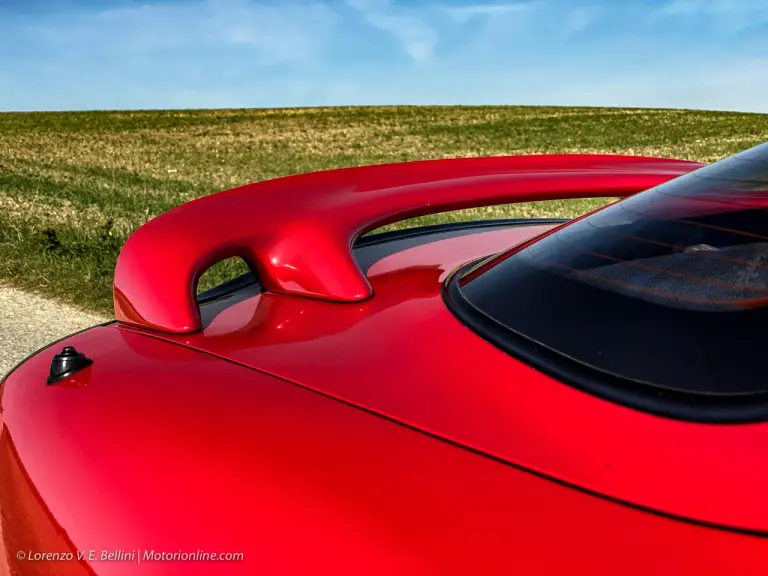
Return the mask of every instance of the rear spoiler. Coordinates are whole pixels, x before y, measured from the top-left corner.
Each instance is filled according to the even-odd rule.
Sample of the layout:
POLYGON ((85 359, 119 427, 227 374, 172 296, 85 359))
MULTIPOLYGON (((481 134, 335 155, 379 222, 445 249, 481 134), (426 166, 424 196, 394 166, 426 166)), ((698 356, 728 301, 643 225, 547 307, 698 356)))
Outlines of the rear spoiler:
POLYGON ((175 208, 144 224, 129 237, 118 257, 113 288, 116 319, 122 323, 167 333, 192 333, 202 329, 195 288, 202 273, 214 263, 237 255, 255 271, 265 291, 337 302, 357 302, 373 296, 372 289, 351 253, 353 241, 368 231, 399 220, 446 211, 510 203, 564 199, 628 196, 699 168, 703 164, 678 160, 612 155, 530 155, 419 161, 341 169, 296 175, 259 182, 203 197, 175 208))

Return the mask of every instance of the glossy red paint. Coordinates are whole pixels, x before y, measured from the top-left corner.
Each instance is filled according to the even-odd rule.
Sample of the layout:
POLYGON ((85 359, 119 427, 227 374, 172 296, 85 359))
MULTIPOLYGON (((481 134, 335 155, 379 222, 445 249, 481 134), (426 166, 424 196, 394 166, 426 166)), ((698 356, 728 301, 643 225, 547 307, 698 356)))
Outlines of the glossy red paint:
POLYGON ((543 226, 490 232, 429 244, 396 254, 373 265, 368 274, 377 297, 363 303, 339 305, 315 300, 264 294, 228 307, 198 334, 167 337, 173 341, 254 367, 506 461, 583 488, 644 507, 698 521, 768 533, 768 498, 763 494, 768 477, 768 461, 761 456, 768 441, 768 424, 721 426, 669 420, 613 404, 559 382, 518 361, 479 338, 449 313, 441 298, 441 282, 451 270, 469 260, 499 251, 546 230, 543 226))
POLYGON ((497 204, 569 198, 627 196, 703 166, 698 163, 667 159, 603 155, 539 155, 426 161, 350 168, 292 176, 252 184, 186 203, 146 223, 129 238, 118 259, 115 276, 114 295, 116 318, 122 322, 166 333, 191 333, 201 328, 194 292, 201 273, 216 261, 239 255, 257 271, 263 284, 271 292, 345 302, 361 301, 372 296, 372 289, 349 251, 354 239, 365 232, 394 221, 437 212, 497 204))
MULTIPOLYGON (((77 334, 29 359, 0 386, 0 548, 15 574, 127 575, 132 574, 564 574, 764 574, 768 568, 768 464, 762 454, 768 438, 768 424, 712 425, 673 421, 618 406, 557 382, 496 349, 461 324, 444 305, 440 293, 442 281, 458 266, 551 231, 554 227, 534 225, 495 230, 429 243, 388 256, 372 265, 366 277, 375 296, 358 302, 338 302, 273 292, 217 302, 218 313, 194 334, 169 334, 118 323, 77 334), (94 360, 94 365, 52 387, 44 385, 51 358, 64 345, 73 345, 94 360), (124 560, 20 561, 16 553, 123 551, 124 560), (243 554, 235 561, 139 561, 145 550, 243 554)), ((393 175, 378 182, 384 189, 400 181, 393 175)))
MULTIPOLYGON (((74 380, 48 387, 43 384, 54 348, 42 352, 9 377, 2 389, 3 427, 0 440, 0 503, 4 520, 4 544, 15 574, 95 574, 102 576, 141 574, 494 574, 525 573, 548 574, 759 574, 768 570, 768 540, 672 520, 595 497, 460 448, 388 420, 253 370, 112 325, 74 336, 65 342, 88 352, 96 362, 74 380), (142 555, 144 550, 244 554, 241 561, 19 561, 17 552, 73 552, 79 550, 142 555)), ((274 302, 300 302, 298 298, 274 296, 274 302)))

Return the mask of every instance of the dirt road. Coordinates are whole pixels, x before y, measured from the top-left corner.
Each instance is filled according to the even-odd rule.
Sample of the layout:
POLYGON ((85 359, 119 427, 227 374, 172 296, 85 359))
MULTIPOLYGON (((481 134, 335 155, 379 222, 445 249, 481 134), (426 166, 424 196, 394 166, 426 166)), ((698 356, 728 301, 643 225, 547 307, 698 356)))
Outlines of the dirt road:
POLYGON ((89 326, 108 320, 108 319, 84 313, 80 311, 10 287, 0 285, 0 378, 26 356, 53 341, 89 326))
MULTIPOLYGON (((50 342, 89 326, 109 320, 76 310, 31 294, 0 285, 0 379, 24 358, 50 342)), ((2 510, 0 510, 0 576, 9 574, 8 562, 5 556, 3 542, 2 510)))

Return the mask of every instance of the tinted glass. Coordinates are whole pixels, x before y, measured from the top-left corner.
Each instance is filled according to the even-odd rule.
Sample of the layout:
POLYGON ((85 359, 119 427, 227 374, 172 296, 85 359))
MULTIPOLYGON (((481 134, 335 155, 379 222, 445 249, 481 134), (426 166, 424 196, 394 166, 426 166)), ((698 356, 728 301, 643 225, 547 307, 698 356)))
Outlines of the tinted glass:
POLYGON ((599 372, 652 387, 695 394, 744 395, 768 391, 768 161, 768 143, 619 202, 588 217, 569 224, 529 246, 510 251, 459 280, 460 292, 479 313, 491 317, 500 327, 599 372))

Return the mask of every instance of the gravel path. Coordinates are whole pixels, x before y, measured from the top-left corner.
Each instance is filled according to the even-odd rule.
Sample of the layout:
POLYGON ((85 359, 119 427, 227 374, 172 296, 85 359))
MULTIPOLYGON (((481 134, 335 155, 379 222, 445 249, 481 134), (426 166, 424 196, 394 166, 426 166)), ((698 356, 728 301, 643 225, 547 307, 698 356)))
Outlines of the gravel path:
MULTIPOLYGON (((0 379, 22 359, 49 343, 79 330, 108 320, 50 301, 39 296, 26 293, 16 289, 0 285, 0 379)), ((0 509, 0 576, 9 575, 9 567, 4 552, 1 515, 0 509)))
POLYGON ((82 329, 108 320, 109 319, 92 315, 16 289, 0 285, 0 378, 25 357, 51 342, 82 329))

